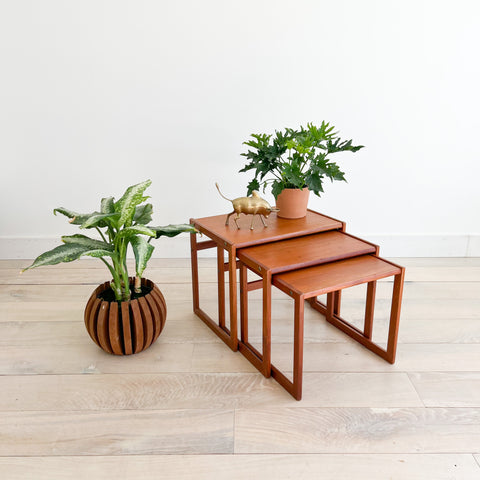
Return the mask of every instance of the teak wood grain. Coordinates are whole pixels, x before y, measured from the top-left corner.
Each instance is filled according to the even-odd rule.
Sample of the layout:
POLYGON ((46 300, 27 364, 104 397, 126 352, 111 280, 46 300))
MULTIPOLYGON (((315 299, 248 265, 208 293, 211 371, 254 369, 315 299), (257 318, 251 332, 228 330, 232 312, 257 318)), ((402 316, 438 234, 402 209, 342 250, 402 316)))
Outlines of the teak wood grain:
POLYGON ((234 225, 226 226, 225 223, 226 214, 209 217, 200 218, 191 220, 195 227, 210 238, 214 239, 216 243, 222 246, 233 246, 237 249, 259 244, 283 240, 294 237, 332 230, 341 230, 344 226, 343 222, 310 210, 304 218, 292 220, 283 219, 272 213, 267 220, 267 228, 256 224, 254 230, 250 230, 250 219, 246 216, 241 216, 238 222, 240 227, 239 229, 234 225))
MULTIPOLYGON (((280 272, 295 270, 314 265, 322 264, 369 253, 378 253, 377 246, 340 231, 330 231, 311 235, 300 236, 295 238, 238 250, 237 255, 240 261, 241 321, 241 339, 239 345, 240 350, 266 377, 270 376, 271 366, 271 342, 272 276, 280 272), (249 340, 248 325, 248 312, 247 291, 263 287, 263 319, 262 352, 258 351, 249 340), (247 282, 246 265, 263 279, 256 282, 247 282)), ((334 310, 338 315, 340 308, 340 293, 335 298, 334 310)))
POLYGON ((193 308, 196 315, 234 351, 238 350, 237 307, 237 249, 249 246, 272 242, 277 242, 285 239, 332 230, 345 230, 345 224, 330 217, 309 210, 304 218, 293 220, 287 220, 280 218, 274 213, 269 217, 269 224, 252 230, 245 223, 245 218, 238 222, 238 226, 232 226, 225 222, 227 215, 221 215, 196 219, 190 219, 190 223, 210 240, 198 241, 196 234, 190 234, 193 308), (198 251, 212 248, 217 248, 218 296, 218 302, 217 321, 200 307, 198 260, 198 251), (229 327, 226 326, 225 283, 224 272, 228 272, 229 291, 229 327), (228 261, 225 265, 224 256, 225 249, 228 255, 228 261))
POLYGON ((366 255, 336 262, 303 269, 280 274, 274 277, 273 283, 277 287, 288 294, 291 292, 301 295, 306 299, 317 296, 344 288, 365 283, 401 273, 401 268, 386 261, 370 255, 366 255))
POLYGON ((238 255, 239 259, 259 273, 259 269, 270 270, 272 274, 299 269, 314 265, 333 262, 338 260, 371 253, 376 253, 378 247, 370 243, 343 232, 333 231, 313 235, 303 236, 288 240, 279 242, 274 245, 266 244, 239 250, 238 255))
MULTIPOLYGON (((404 276, 405 269, 373 255, 365 255, 355 256, 355 248, 351 248, 353 258, 323 263, 319 260, 320 265, 303 268, 306 258, 299 248, 286 248, 292 241, 271 244, 269 251, 255 247, 252 255, 249 248, 239 252, 240 265, 241 335, 240 350, 249 361, 267 377, 271 375, 290 393, 299 401, 302 397, 305 300, 310 298, 312 307, 326 315, 327 321, 379 356, 391 363, 395 361, 404 276), (272 315, 271 300, 271 288, 272 280, 274 285, 294 299, 294 325, 293 380, 289 379, 280 369, 271 363, 271 319, 272 315), (385 349, 372 341, 376 285, 376 281, 388 276, 394 276, 394 282, 387 345, 385 349), (248 317, 248 292, 256 287, 259 282, 247 282, 247 266, 262 276, 263 298, 262 352, 261 353, 249 342, 248 335, 249 324, 248 317), (341 289, 367 283, 367 292, 363 331, 340 317, 341 289), (269 267, 274 267, 278 270, 289 267, 293 268, 290 272, 276 274, 269 267), (327 305, 320 303, 317 296, 327 294, 327 305), (301 258, 304 263, 296 264, 301 258), (292 270, 298 265, 298 270, 292 270)), ((328 233, 295 239, 293 243, 303 243, 303 251, 309 251, 309 243, 314 244, 322 238, 335 236, 328 233)), ((330 250, 337 248, 337 256, 342 254, 341 243, 329 238, 326 244, 330 246, 330 250)), ((342 239, 345 233, 338 233, 342 239)))

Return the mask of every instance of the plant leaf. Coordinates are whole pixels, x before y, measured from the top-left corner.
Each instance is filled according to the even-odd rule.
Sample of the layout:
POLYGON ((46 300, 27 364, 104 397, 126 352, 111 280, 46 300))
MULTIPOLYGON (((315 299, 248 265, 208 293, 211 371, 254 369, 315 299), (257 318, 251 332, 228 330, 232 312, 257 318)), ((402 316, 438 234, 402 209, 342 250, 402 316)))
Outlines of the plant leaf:
POLYGON ((121 214, 117 222, 117 228, 121 228, 123 226, 130 227, 132 223, 135 212, 136 206, 140 204, 148 198, 143 196, 144 191, 150 186, 152 180, 147 180, 138 184, 128 187, 123 195, 114 205, 115 211, 121 214))
POLYGON ((129 240, 132 246, 134 252, 136 264, 136 275, 141 278, 149 260, 150 259, 155 247, 149 243, 147 241, 144 237, 133 235, 129 240))
POLYGON ((305 179, 306 184, 310 191, 314 192, 317 196, 320 196, 320 192, 324 192, 322 185, 322 178, 319 173, 315 173, 311 172, 313 173, 308 174, 305 179))
POLYGON ((91 250, 86 252, 82 255, 98 258, 106 256, 114 257, 114 252, 107 250, 91 250))
POLYGON ((105 198, 102 198, 101 203, 101 213, 113 213, 115 212, 114 207, 114 197, 109 197, 105 198))
POLYGON ((304 175, 301 171, 301 169, 298 161, 293 160, 291 164, 286 164, 284 168, 283 175, 287 183, 291 184, 294 188, 302 188, 305 186, 305 182, 304 175))
MULTIPOLYGON (((79 213, 66 209, 62 207, 55 208, 53 212, 55 216, 58 212, 66 216, 70 219, 70 223, 76 225, 81 225, 93 214, 83 214, 79 213)), ((98 212, 93 212, 96 213, 98 212)))
POLYGON ((110 251, 98 249, 92 249, 84 245, 72 243, 66 243, 44 253, 37 257, 31 265, 21 271, 25 271, 29 269, 47 265, 55 265, 61 263, 67 263, 75 260, 79 258, 83 255, 88 255, 97 257, 108 256, 112 256, 112 252, 110 251))
POLYGON ((155 227, 149 226, 149 228, 155 232, 155 238, 159 238, 161 236, 173 237, 181 233, 187 232, 190 233, 198 233, 194 226, 189 224, 169 224, 171 225, 155 227))
POLYGON ((114 219, 120 216, 118 213, 106 213, 94 212, 86 214, 78 213, 61 207, 54 209, 54 214, 60 213, 70 218, 70 223, 74 225, 80 225, 80 228, 91 228, 98 227, 102 228, 109 225, 109 220, 114 219))
POLYGON ((257 191, 260 189, 260 185, 258 180, 256 178, 252 180, 251 180, 247 186, 247 196, 251 195, 253 191, 257 191))
POLYGON ((123 229, 118 233, 116 237, 117 239, 122 238, 128 238, 138 234, 146 235, 151 237, 155 237, 156 233, 153 227, 147 227, 143 225, 134 225, 136 226, 127 227, 123 229))
POLYGON ((115 212, 113 213, 102 213, 94 212, 82 223, 80 227, 81 229, 88 228, 100 227, 104 227, 111 224, 111 220, 117 220, 120 216, 120 214, 115 212))
POLYGON ((67 244, 67 243, 80 245, 94 249, 98 249, 102 250, 113 251, 114 249, 113 245, 108 244, 108 243, 79 234, 68 236, 62 236, 61 238, 63 242, 67 244))
POLYGON ((352 146, 352 140, 347 140, 343 141, 339 138, 335 138, 334 140, 327 140, 327 147, 328 153, 334 153, 342 151, 350 151, 355 152, 359 150, 365 146, 352 146))
POLYGON ((134 224, 138 224, 147 225, 152 219, 153 208, 152 204, 144 204, 146 205, 141 205, 136 207, 135 212, 133 219, 134 224))
POLYGON ((278 196, 285 187, 285 186, 282 181, 276 180, 272 183, 272 193, 275 198, 276 200, 278 196))

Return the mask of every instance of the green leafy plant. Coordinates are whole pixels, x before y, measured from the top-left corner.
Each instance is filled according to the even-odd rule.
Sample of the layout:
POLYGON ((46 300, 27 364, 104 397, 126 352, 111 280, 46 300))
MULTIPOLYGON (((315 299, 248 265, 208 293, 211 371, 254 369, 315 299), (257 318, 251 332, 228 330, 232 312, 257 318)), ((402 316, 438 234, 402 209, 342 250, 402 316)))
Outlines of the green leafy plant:
POLYGON ((262 186, 264 191, 269 183, 275 198, 286 188, 295 188, 302 189, 307 187, 317 195, 323 192, 323 183, 326 178, 332 180, 345 180, 344 174, 337 165, 327 157, 331 154, 343 151, 355 152, 364 147, 352 145, 352 140, 344 141, 338 137, 338 132, 334 132, 335 127, 323 121, 320 127, 316 127, 312 123, 308 123, 306 128, 301 126, 298 130, 287 128, 282 131, 276 131, 275 135, 259 134, 251 134, 252 139, 243 143, 253 149, 243 154, 249 161, 239 172, 255 171, 254 179, 248 184, 248 195, 262 186))
POLYGON ((70 223, 86 230, 95 229, 101 238, 97 239, 81 234, 60 237, 63 244, 38 256, 31 265, 27 267, 23 271, 36 267, 74 261, 82 256, 88 256, 98 258, 106 265, 112 276, 111 286, 117 301, 127 301, 131 296, 127 266, 127 249, 130 244, 134 252, 136 273, 134 288, 135 293, 141 293, 141 278, 155 247, 150 243, 152 239, 162 236, 173 237, 183 232, 197 232, 192 225, 184 224, 162 226, 158 227, 147 225, 152 219, 153 206, 149 203, 143 203, 150 197, 144 196, 145 189, 152 183, 149 179, 141 183, 129 187, 118 201, 111 197, 101 199, 100 211, 86 214, 77 213, 64 208, 54 208, 54 214, 60 213, 70 219, 70 223))

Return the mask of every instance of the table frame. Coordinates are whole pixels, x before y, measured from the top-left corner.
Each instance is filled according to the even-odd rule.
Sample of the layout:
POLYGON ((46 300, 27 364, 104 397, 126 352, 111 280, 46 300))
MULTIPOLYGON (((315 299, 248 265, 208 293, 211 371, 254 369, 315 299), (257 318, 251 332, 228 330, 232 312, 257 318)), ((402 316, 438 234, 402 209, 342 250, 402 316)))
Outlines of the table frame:
POLYGON ((222 215, 197 219, 190 219, 190 223, 201 233, 206 236, 209 240, 199 242, 195 233, 190 234, 192 280, 193 312, 235 352, 239 349, 237 318, 237 271, 238 267, 237 250, 245 247, 278 241, 331 230, 345 231, 345 223, 326 215, 308 209, 304 228, 296 229, 296 225, 302 225, 303 219, 295 220, 288 220, 278 219, 273 212, 267 221, 269 226, 259 231, 251 231, 249 227, 249 219, 245 216, 239 220, 240 227, 248 230, 240 232, 234 227, 224 225, 224 221, 227 215, 222 215), (200 302, 199 287, 198 252, 207 249, 216 248, 217 252, 218 318, 217 322, 201 308, 200 302), (228 270, 230 328, 226 327, 225 274, 228 270), (326 223, 315 225, 316 215, 323 218, 326 223), (228 259, 225 263, 225 250, 228 255, 228 259), (308 224, 307 219, 314 219, 308 224), (274 226, 282 224, 282 228, 274 226))
MULTIPOLYGON (((267 378, 272 374, 271 356, 271 325, 272 303, 272 280, 275 274, 281 273, 273 268, 266 268, 265 263, 261 266, 249 253, 249 249, 238 251, 240 274, 240 341, 238 347, 241 353, 267 378), (248 292, 262 288, 262 353, 257 350, 248 340, 248 292), (260 280, 247 282, 247 269, 259 276, 260 280)), ((318 265, 347 258, 350 256, 344 251, 344 255, 338 254, 333 258, 311 258, 308 263, 291 265, 290 267, 282 267, 281 272, 296 270, 311 266, 318 265)), ((343 235, 359 241, 366 246, 360 255, 369 254, 379 255, 379 246, 342 231, 343 235)), ((341 295, 339 290, 332 299, 331 305, 335 316, 340 319, 341 295)), ((316 301, 314 308, 326 310, 327 306, 315 299, 316 301)), ((372 282, 374 294, 376 282, 372 282)))
MULTIPOLYGON (((361 344, 365 347, 391 364, 395 363, 405 268, 374 255, 370 255, 379 259, 395 268, 395 272, 377 275, 372 279, 359 279, 353 282, 349 281, 335 289, 330 289, 320 292, 305 292, 293 290, 290 285, 277 281, 277 276, 273 276, 273 285, 289 296, 294 300, 294 345, 293 368, 293 381, 289 380, 278 368, 271 364, 270 353, 271 338, 267 343, 269 350, 261 358, 259 351, 253 352, 246 348, 239 349, 251 363, 266 376, 271 376, 297 400, 302 400, 304 325, 304 307, 305 301, 309 301, 314 308, 324 315, 327 321, 361 344), (387 345, 386 350, 372 341, 373 318, 375 303, 375 291, 376 281, 390 276, 394 277, 387 345), (335 310, 336 303, 340 300, 340 294, 342 289, 367 282, 367 289, 363 332, 341 317, 335 310), (322 304, 317 298, 320 293, 327 293, 327 305, 322 304), (265 372, 268 367, 271 372, 265 372)), ((241 333, 243 339, 243 330, 248 327, 248 314, 246 308, 248 292, 258 288, 258 282, 247 282, 247 269, 252 269, 240 260, 241 284, 241 333)), ((271 335, 270 329, 267 335, 271 335)))

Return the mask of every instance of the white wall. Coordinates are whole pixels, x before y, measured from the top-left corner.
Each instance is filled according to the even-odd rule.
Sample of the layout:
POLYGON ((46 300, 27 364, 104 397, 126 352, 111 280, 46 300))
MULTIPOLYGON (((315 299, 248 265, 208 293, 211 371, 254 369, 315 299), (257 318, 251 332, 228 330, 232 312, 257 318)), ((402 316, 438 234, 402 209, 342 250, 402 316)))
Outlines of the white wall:
MULTIPOLYGON (((350 232, 379 241, 387 255, 480 255, 479 130, 479 87, 480 3, 475 0, 401 0, 295 0, 193 0, 171 1, 137 0, 0 0, 0 258, 33 257, 57 243, 58 235, 75 233, 75 229, 50 211, 59 205, 80 211, 94 210, 101 196, 121 194, 126 186, 150 177, 154 182, 149 191, 156 209, 155 222, 161 224, 185 222, 192 218, 228 212, 230 206, 218 196, 213 183, 218 180, 227 196, 243 196, 250 175, 237 173, 243 165, 243 143, 252 132, 266 132, 325 119, 335 124, 343 136, 366 146, 362 151, 337 157, 350 183, 327 184, 324 198, 311 198, 310 207, 346 221, 350 232)), ((157 256, 189 256, 187 237, 159 243, 157 256)))

